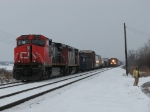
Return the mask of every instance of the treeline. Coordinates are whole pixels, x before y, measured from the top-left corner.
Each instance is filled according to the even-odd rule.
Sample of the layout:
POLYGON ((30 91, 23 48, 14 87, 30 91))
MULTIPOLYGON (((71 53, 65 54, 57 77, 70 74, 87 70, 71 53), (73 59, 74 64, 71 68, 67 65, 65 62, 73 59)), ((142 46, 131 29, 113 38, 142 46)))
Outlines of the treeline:
POLYGON ((5 61, 0 61, 0 65, 6 65, 13 64, 15 62, 5 61))
POLYGON ((133 50, 129 50, 128 53, 128 66, 137 66, 141 68, 150 68, 150 38, 147 43, 142 47, 135 51, 133 50))

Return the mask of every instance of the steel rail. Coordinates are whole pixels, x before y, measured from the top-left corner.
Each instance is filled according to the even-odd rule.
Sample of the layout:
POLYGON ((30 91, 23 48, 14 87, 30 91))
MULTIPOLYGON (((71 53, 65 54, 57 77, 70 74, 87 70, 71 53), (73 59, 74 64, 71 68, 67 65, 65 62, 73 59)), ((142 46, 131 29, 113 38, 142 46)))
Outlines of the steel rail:
POLYGON ((10 85, 11 84, 20 83, 20 81, 16 81, 18 82, 13 82, 5 84, 0 84, 0 86, 10 85))
POLYGON ((27 83, 25 83, 14 85, 3 87, 0 88, 1 89, 3 89, 13 87, 22 85, 26 84, 30 84, 26 82, 27 83))

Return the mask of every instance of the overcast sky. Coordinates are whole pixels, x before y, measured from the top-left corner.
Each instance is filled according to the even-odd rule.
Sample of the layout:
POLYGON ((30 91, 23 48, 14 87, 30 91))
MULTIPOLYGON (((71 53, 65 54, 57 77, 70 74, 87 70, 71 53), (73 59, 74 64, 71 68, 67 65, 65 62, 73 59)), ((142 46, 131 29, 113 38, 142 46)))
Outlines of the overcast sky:
POLYGON ((126 23, 127 29, 127 44, 128 50, 136 50, 147 42, 150 37, 150 0, 0 0, 0 61, 8 60, 9 61, 13 61, 13 53, 15 45, 15 40, 18 36, 26 34, 41 34, 51 39, 56 42, 64 43, 77 48, 81 50, 93 50, 104 58, 108 58, 115 57, 121 60, 125 60, 124 41, 124 29, 123 24, 126 23))

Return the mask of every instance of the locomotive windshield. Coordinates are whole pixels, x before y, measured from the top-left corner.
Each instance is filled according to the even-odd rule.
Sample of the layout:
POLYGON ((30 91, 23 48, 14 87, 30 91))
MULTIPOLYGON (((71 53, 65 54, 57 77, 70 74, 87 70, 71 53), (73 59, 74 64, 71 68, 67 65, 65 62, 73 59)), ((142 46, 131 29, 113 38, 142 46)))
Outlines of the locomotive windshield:
POLYGON ((22 40, 18 40, 18 46, 26 44, 29 44, 30 42, 27 38, 26 40, 24 39, 22 40))
POLYGON ((40 46, 44 46, 44 39, 32 39, 32 44, 39 45, 40 46))

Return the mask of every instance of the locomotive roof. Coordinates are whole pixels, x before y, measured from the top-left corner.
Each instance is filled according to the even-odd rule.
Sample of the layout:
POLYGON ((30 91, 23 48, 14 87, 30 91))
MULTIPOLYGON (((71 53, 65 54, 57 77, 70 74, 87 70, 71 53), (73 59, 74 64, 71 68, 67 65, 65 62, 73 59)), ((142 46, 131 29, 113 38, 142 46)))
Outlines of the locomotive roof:
POLYGON ((102 55, 95 54, 95 55, 100 56, 102 55))
POLYGON ((109 58, 112 59, 118 59, 116 58, 109 58))
POLYGON ((108 61, 110 59, 106 58, 101 58, 105 61, 108 61))
POLYGON ((45 38, 52 41, 52 39, 51 39, 39 34, 35 35, 37 34, 30 34, 26 35, 23 35, 19 36, 16 40, 20 39, 21 38, 25 38, 23 39, 30 37, 30 36, 34 36, 34 38, 38 38, 42 36, 42 38, 45 38))
POLYGON ((54 44, 61 45, 63 47, 69 47, 67 48, 72 49, 79 50, 75 48, 65 44, 55 42, 51 42, 54 44))
POLYGON ((105 59, 109 59, 107 58, 102 58, 105 59))
POLYGON ((80 50, 80 52, 89 53, 95 52, 91 50, 80 50))

